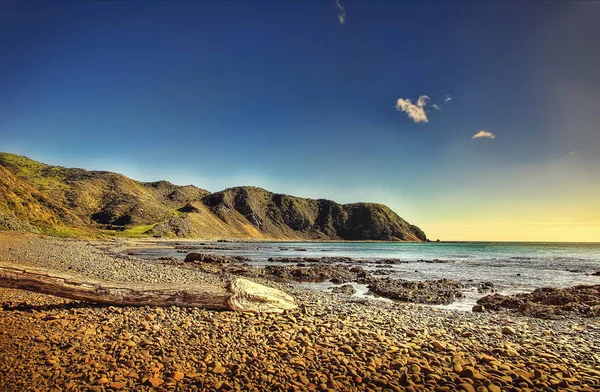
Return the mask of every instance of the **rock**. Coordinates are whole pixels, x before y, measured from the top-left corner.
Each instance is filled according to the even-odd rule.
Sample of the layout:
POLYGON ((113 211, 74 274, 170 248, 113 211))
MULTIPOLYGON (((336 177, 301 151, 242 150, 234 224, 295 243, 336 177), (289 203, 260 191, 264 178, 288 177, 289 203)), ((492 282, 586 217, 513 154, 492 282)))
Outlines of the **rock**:
POLYGON ((96 381, 96 384, 101 385, 107 384, 109 382, 108 378, 104 377, 102 377, 96 381))
POLYGON ((35 341, 38 342, 45 342, 47 340, 45 336, 41 335, 36 335, 34 338, 35 341))
POLYGON ((184 373, 180 372, 181 371, 177 371, 173 373, 172 378, 177 381, 178 381, 184 378, 184 373))
POLYGON ((343 286, 331 288, 333 293, 338 293, 348 295, 352 295, 356 293, 356 290, 353 285, 349 284, 344 284, 343 286))
POLYGON ((463 378, 468 378, 472 380, 476 379, 475 378, 475 373, 473 369, 471 368, 466 368, 462 370, 459 375, 463 378))
POLYGON ((466 383, 461 383, 460 385, 459 383, 460 390, 467 392, 475 392, 475 391, 474 387, 470 384, 466 383))
POLYGON ((157 387, 164 383, 164 380, 161 379, 157 377, 150 377, 148 380, 148 381, 153 387, 157 387))
POLYGON ((339 347, 339 350, 347 354, 351 354, 355 352, 354 351, 353 348, 347 345, 344 345, 339 347))
POLYGON ((432 346, 439 350, 445 350, 446 348, 445 344, 442 343, 436 340, 435 340, 431 342, 431 344, 432 346))
POLYGON ((483 293, 492 292, 496 291, 495 287, 493 283, 488 281, 489 282, 483 282, 478 284, 477 289, 479 293, 483 293))
POLYGON ((369 292, 384 297, 401 301, 428 304, 451 304, 455 299, 464 297, 461 284, 452 280, 444 279, 429 281, 411 281, 399 279, 386 278, 375 280, 368 285, 369 292))
POLYGON ((184 262, 195 262, 210 263, 225 264, 229 262, 230 260, 228 257, 224 256, 191 252, 186 255, 184 262))
POLYGON ((516 334, 516 332, 512 327, 508 326, 503 326, 501 330, 502 334, 508 335, 512 335, 516 334))
POLYGON ((530 293, 517 294, 509 296, 505 296, 497 294, 489 295, 482 298, 477 301, 478 304, 485 306, 487 310, 497 311, 498 310, 511 310, 528 316, 548 319, 557 318, 561 318, 568 314, 586 317, 596 317, 600 316, 600 285, 579 285, 574 287, 562 288, 539 288, 530 293))
POLYGON ((483 312, 485 309, 486 308, 482 305, 475 305, 472 307, 472 311, 475 312, 483 312))
POLYGON ((213 373, 218 374, 222 374, 226 372, 226 368, 222 366, 223 365, 219 362, 215 362, 213 369, 213 373))

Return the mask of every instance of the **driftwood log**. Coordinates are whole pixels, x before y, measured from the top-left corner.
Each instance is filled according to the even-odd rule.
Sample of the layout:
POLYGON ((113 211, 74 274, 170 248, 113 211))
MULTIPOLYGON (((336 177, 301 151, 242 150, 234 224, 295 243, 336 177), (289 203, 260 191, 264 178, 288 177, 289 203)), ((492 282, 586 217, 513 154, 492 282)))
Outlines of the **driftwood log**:
POLYGON ((0 287, 19 289, 77 300, 82 300, 102 304, 121 306, 167 306, 200 307, 212 309, 226 309, 247 312, 266 312, 277 313, 297 307, 294 298, 281 291, 255 283, 245 279, 237 278, 222 284, 203 284, 183 286, 112 282, 67 274, 36 267, 29 267, 0 264, 0 287))

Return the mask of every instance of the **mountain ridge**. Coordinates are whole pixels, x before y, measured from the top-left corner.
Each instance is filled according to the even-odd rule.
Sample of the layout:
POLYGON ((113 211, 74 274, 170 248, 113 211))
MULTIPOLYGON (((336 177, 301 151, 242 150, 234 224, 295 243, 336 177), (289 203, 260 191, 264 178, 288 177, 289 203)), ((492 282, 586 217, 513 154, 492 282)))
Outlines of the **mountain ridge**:
POLYGON ((371 240, 394 241, 428 241, 425 233, 416 226, 408 223, 385 205, 376 203, 360 203, 340 204, 330 200, 305 198, 275 193, 253 186, 237 186, 213 193, 193 185, 176 185, 164 180, 152 182, 141 182, 117 173, 47 165, 16 154, 0 153, 0 228, 12 230, 41 232, 50 234, 91 236, 104 234, 135 235, 141 234, 158 236, 213 239, 302 240, 371 240))

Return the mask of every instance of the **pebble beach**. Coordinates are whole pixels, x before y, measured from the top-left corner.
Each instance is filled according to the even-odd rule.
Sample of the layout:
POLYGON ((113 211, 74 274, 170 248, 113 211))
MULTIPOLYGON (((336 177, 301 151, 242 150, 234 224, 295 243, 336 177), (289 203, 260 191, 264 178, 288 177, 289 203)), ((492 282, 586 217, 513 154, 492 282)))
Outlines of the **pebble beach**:
MULTIPOLYGON (((173 307, 124 307, 104 306, 12 289, 0 289, 0 391, 204 391, 229 390, 412 391, 526 391, 533 390, 594 391, 600 389, 600 325, 597 318, 568 317, 558 320, 543 320, 506 312, 476 313, 439 309, 435 307, 354 297, 342 294, 321 292, 284 283, 255 278, 257 282, 285 291, 296 298, 298 309, 280 314, 260 314, 173 307)), ((37 266, 89 277, 124 282, 184 284, 222 282, 228 276, 138 258, 121 251, 131 245, 131 240, 89 241, 2 232, 0 236, 0 262, 26 266, 37 266)))

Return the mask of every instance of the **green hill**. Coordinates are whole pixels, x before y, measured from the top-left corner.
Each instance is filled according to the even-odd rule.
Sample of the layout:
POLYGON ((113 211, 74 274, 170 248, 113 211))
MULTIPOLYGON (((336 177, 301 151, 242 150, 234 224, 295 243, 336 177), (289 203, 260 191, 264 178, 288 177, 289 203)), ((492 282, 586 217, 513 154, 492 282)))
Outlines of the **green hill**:
POLYGON ((21 156, 0 152, 0 228, 5 229, 67 235, 92 235, 107 234, 138 235, 142 234, 181 237, 215 239, 226 238, 280 240, 353 240, 426 241, 426 236, 419 228, 406 222, 386 206, 372 203, 358 203, 342 205, 329 200, 316 200, 272 193, 258 187, 238 187, 212 193, 191 185, 179 186, 163 181, 148 183, 136 181, 119 174, 101 171, 91 171, 46 165, 21 156))

